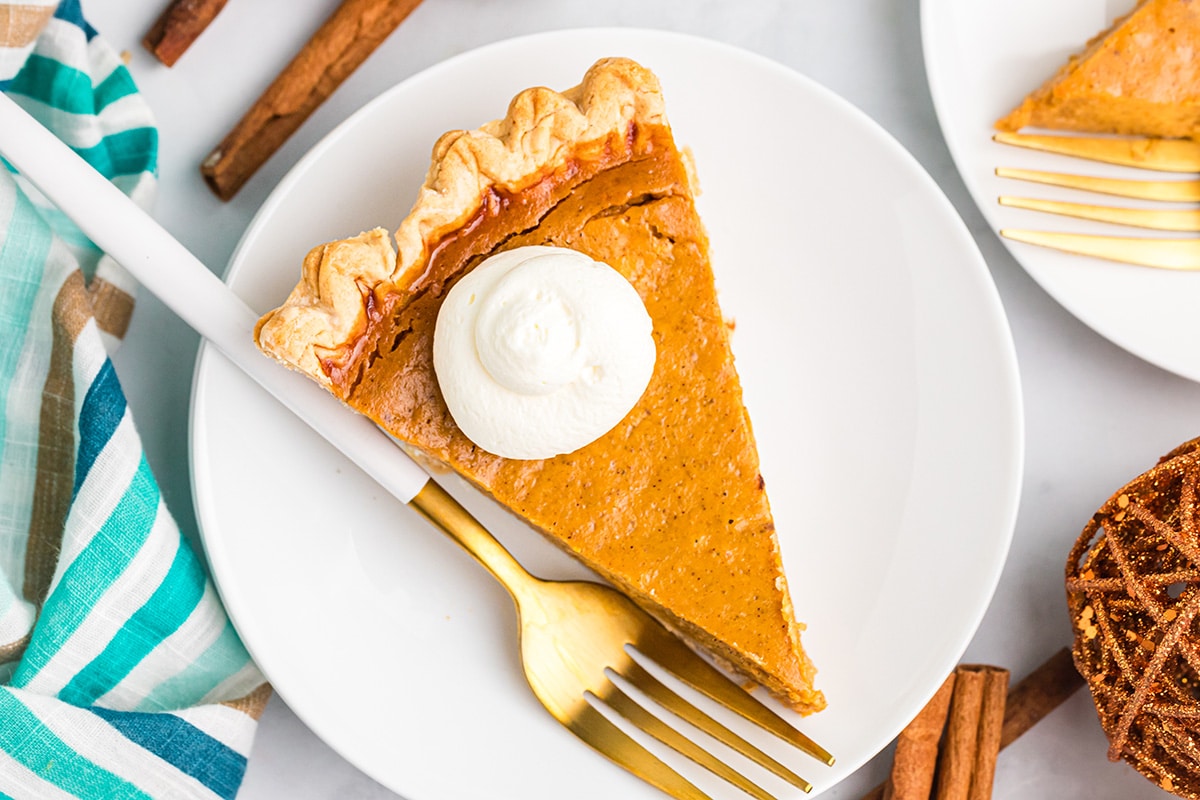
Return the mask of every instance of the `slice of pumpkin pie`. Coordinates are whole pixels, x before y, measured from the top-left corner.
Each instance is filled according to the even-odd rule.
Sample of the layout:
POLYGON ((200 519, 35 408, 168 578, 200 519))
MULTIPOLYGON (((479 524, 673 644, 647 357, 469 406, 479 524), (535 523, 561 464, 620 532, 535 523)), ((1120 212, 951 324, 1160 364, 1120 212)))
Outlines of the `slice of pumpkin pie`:
MULTIPOLYGON (((314 248, 305 259, 301 280, 284 305, 261 318, 257 342, 267 354, 308 375, 392 434, 431 468, 453 469, 663 620, 804 714, 824 708, 824 696, 813 687, 814 667, 802 649, 756 449, 730 347, 729 328, 718 307, 705 232, 696 213, 688 168, 673 142, 657 80, 648 70, 626 59, 609 59, 592 66, 579 86, 561 93, 542 88, 524 90, 511 101, 507 116, 475 130, 447 132, 436 144, 426 179, 414 207, 391 240, 379 230, 314 248), (640 396, 588 444, 548 457, 504 457, 467 436, 448 407, 435 364, 435 335, 444 301, 455 286, 490 257, 528 247, 568 249, 619 272, 644 304, 653 353, 640 396)), ((508 353, 513 371, 525 368, 520 354, 508 353)), ((535 427, 554 420, 529 419, 535 427)))
POLYGON ((1080 53, 1070 57, 1066 63, 995 126, 1002 131, 1015 131, 1027 126, 1057 130, 1134 135, 1161 138, 1196 138, 1200 134, 1200 7, 1190 0, 1141 0, 1134 9, 1091 39, 1080 53))

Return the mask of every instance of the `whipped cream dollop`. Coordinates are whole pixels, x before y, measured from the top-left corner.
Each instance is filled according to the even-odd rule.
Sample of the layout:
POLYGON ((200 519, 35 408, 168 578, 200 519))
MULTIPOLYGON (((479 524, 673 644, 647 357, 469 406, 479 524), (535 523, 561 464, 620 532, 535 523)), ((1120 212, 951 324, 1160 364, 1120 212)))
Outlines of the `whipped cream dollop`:
POLYGON ((633 286, 616 269, 576 251, 559 247, 527 246, 493 255, 461 278, 446 295, 437 319, 433 344, 434 367, 444 399, 456 424, 471 441, 488 452, 511 459, 541 459, 575 451, 606 434, 633 408, 649 383, 656 357, 651 318, 633 286))

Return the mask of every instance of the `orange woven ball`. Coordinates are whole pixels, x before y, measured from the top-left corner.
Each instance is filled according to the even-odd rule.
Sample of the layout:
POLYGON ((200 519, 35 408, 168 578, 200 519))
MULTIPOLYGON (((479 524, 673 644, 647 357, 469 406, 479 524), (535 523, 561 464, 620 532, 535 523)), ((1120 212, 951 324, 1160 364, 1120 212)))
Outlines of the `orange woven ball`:
POLYGON ((1200 507, 1196 504, 1200 477, 1200 438, 1175 448, 1154 467, 1115 493, 1094 515, 1071 550, 1066 566, 1067 600, 1075 631, 1073 651, 1075 664, 1089 685, 1102 726, 1109 740, 1109 759, 1124 759, 1159 786, 1182 797, 1200 799, 1200 639, 1197 615, 1200 610, 1200 507))

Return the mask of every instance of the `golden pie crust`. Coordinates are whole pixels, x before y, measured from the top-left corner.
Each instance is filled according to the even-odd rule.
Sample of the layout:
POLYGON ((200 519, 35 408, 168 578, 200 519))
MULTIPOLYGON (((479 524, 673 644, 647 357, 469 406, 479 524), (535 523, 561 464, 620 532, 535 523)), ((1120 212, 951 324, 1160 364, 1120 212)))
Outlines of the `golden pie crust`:
POLYGON ((432 468, 453 469, 672 626, 803 713, 823 709, 826 700, 813 686, 814 666, 802 649, 754 442, 709 264, 707 239, 694 207, 692 181, 665 118, 658 82, 651 72, 627 59, 607 59, 592 66, 579 86, 561 93, 536 87, 517 94, 504 118, 472 131, 448 132, 435 144, 431 166, 412 211, 396 231, 396 249, 380 229, 314 248, 305 259, 302 279, 283 306, 262 317, 255 335, 263 351, 318 381, 350 406, 372 418, 432 468), (456 280, 493 252, 526 245, 568 246, 612 266, 632 282, 652 317, 658 357, 651 381, 639 402, 611 432, 576 452, 543 460, 511 460, 483 452, 457 429, 441 397, 432 363, 433 329, 443 296, 456 280))
POLYGON ((1116 20, 1111 27, 1090 40, 1082 52, 1071 57, 1058 71, 995 125, 999 130, 1014 131, 1027 127, 1098 133, 1110 133, 1163 138, 1194 138, 1200 135, 1200 6, 1190 0, 1143 0, 1128 14, 1116 20))

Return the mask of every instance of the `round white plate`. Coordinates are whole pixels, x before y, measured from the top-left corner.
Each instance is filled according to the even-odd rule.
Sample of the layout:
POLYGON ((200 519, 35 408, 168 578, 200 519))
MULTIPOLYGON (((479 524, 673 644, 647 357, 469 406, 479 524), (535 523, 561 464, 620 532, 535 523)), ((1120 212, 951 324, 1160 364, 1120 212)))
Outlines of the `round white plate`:
MULTIPOLYGON (((1039 153, 991 142, 994 121, 1005 115, 1090 39, 1135 5, 1134 0, 1071 0, 1062 3, 1039 0, 983 0, 967 3, 950 0, 923 0, 921 7, 925 64, 937 115, 954 160, 968 189, 993 229, 1013 228, 1136 236, 1166 235, 999 206, 1000 194, 1116 205, 1154 205, 997 178, 993 171, 1000 166, 1136 178, 1157 177, 1155 173, 1039 153)), ((1200 380, 1200 273, 1156 270, 1063 253, 1003 239, 1011 254, 1044 289, 1078 319, 1114 343, 1147 361, 1191 380, 1200 380)))
MULTIPOLYGON (((723 307, 737 322, 734 343, 795 599, 830 708, 798 723, 839 757, 832 769, 775 748, 824 791, 880 750, 919 709, 959 658, 993 594, 1014 526, 1023 452, 1020 394, 1010 334, 989 274, 964 226, 929 177, 897 143, 850 105, 779 64, 727 46, 674 34, 629 30, 586 30, 544 34, 468 52, 403 82, 353 116, 306 156, 265 203, 232 259, 227 280, 252 306, 265 311, 286 297, 309 246, 377 225, 394 228, 412 201, 439 133, 502 115, 510 95, 529 85, 571 86, 599 56, 630 55, 660 74, 677 139, 695 152, 723 307)), ((214 353, 205 350, 196 368, 191 437, 195 496, 207 551, 225 603, 250 651, 283 698, 320 737, 374 778, 412 800, 463 798, 657 798, 659 794, 591 752, 541 709, 518 671, 514 615, 507 594, 451 543, 379 489, 214 353)), ((528 529, 459 484, 450 486, 533 570, 548 577, 577 576, 583 571, 528 529)), ((739 793, 680 765, 718 799, 739 793)), ((763 782, 785 797, 801 796, 767 776, 763 782)))

